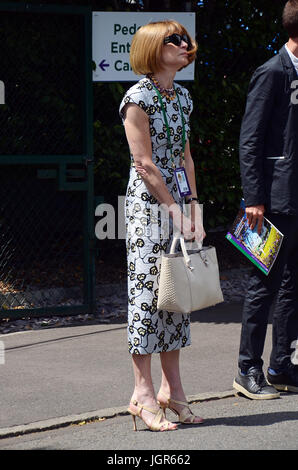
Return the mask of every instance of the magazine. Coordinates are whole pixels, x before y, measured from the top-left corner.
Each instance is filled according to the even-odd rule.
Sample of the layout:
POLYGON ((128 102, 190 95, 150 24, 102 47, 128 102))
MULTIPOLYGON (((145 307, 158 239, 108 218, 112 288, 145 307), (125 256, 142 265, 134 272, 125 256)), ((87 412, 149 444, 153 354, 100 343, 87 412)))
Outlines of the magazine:
POLYGON ((266 218, 264 217, 260 236, 257 231, 257 223, 252 231, 249 226, 245 211, 245 206, 244 201, 242 198, 239 211, 233 224, 231 230, 227 233, 226 238, 237 248, 256 266, 265 274, 268 275, 278 255, 283 238, 283 234, 266 218))

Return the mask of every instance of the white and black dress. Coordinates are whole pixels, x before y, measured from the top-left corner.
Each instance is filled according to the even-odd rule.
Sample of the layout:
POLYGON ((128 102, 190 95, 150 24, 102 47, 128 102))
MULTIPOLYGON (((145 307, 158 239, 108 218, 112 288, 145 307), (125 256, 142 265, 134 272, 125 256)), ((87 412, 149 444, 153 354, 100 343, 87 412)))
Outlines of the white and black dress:
MULTIPOLYGON (((128 338, 129 352, 133 354, 148 354, 174 350, 190 345, 190 320, 188 315, 157 310, 157 301, 161 254, 169 250, 172 236, 172 227, 170 226, 166 237, 161 229, 162 219, 156 209, 158 202, 148 191, 141 177, 136 172, 131 155, 132 162, 126 196, 125 210, 127 232, 126 241, 128 264, 128 338)), ((152 160, 159 169, 166 185, 174 200, 182 207, 183 202, 180 198, 173 173, 170 151, 167 145, 167 130, 164 122, 163 115, 156 91, 149 78, 143 78, 127 91, 120 105, 120 115, 123 119, 123 108, 128 103, 135 103, 148 115, 152 147, 152 160)), ((182 146, 182 122, 179 104, 177 96, 172 100, 162 97, 166 113, 171 135, 172 150, 176 166, 179 166, 180 154, 182 146)), ((176 91, 179 95, 184 117, 186 135, 188 139, 190 134, 189 119, 192 108, 192 101, 188 91, 179 84, 174 83, 176 91)))

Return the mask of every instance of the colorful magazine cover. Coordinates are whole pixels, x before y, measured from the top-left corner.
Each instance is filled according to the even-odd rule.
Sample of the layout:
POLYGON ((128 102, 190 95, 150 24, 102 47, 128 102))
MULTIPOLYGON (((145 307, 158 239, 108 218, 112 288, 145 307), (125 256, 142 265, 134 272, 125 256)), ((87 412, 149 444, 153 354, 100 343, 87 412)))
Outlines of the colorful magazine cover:
POLYGON ((255 265, 265 274, 268 275, 277 257, 283 239, 283 235, 268 219, 264 217, 261 234, 259 235, 257 231, 257 224, 252 231, 249 226, 245 211, 245 206, 244 201, 242 198, 239 211, 233 224, 231 230, 227 233, 226 238, 237 248, 255 265))

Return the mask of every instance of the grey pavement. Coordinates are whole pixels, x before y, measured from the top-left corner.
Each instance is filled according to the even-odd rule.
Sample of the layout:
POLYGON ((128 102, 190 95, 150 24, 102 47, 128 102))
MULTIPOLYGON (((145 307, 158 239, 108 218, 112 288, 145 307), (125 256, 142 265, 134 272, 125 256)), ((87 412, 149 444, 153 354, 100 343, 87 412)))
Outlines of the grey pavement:
MULTIPOLYGON (((186 394, 193 410, 206 419, 206 423, 200 426, 181 426, 178 431, 166 433, 146 433, 142 422, 138 420, 141 433, 132 433, 131 417, 125 412, 133 389, 133 376, 130 356, 127 351, 126 323, 97 324, 12 333, 0 336, 0 340, 4 346, 4 364, 0 364, 1 390, 0 427, 0 449, 130 449, 133 435, 134 449, 210 449, 233 448, 298 449, 298 394, 283 394, 279 400, 252 401, 242 397, 235 397, 232 387, 233 378, 237 372, 237 361, 241 323, 241 303, 224 303, 191 315, 191 328, 192 346, 181 350, 181 373, 186 394)), ((158 355, 152 356, 152 369, 155 388, 159 388, 160 372, 158 355)), ((271 346, 271 325, 269 324, 263 359, 267 367, 271 346)))

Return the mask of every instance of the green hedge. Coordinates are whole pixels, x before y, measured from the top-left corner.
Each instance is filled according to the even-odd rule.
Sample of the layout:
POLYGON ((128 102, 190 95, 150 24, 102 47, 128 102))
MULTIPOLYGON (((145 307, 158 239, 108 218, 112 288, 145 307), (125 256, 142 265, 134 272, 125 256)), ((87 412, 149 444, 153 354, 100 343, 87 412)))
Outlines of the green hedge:
MULTIPOLYGON (((191 120, 192 133, 191 138, 191 148, 196 167, 198 192, 201 201, 204 205, 204 221, 207 229, 226 225, 233 219, 242 194, 238 160, 238 143, 241 120, 244 111, 248 84, 254 70, 273 55, 287 40, 281 24, 281 15, 284 2, 261 1, 217 0, 219 1, 205 1, 203 7, 197 9, 196 18, 199 49, 196 63, 195 82, 184 83, 191 93, 194 103, 194 109, 191 120)), ((129 155, 123 128, 118 113, 118 106, 125 91, 132 83, 116 83, 110 84, 96 83, 94 87, 95 118, 94 130, 96 166, 95 173, 96 191, 104 195, 106 200, 114 202, 117 194, 124 194, 127 182, 129 155)))
MULTIPOLYGON (((191 93, 194 103, 194 109, 191 119, 192 134, 191 139, 192 154, 196 165, 198 192, 201 201, 204 205, 204 220, 207 229, 227 225, 233 218, 242 195, 238 159, 238 143, 241 120, 244 110, 248 83, 255 68, 271 57, 288 40, 281 26, 281 13, 286 0, 205 0, 202 2, 192 1, 192 11, 196 12, 197 36, 199 47, 194 81, 184 83, 191 93)), ((95 160, 95 193, 104 196, 106 202, 117 203, 117 196, 125 194, 129 170, 129 154, 123 127, 118 114, 119 104, 125 91, 133 83, 101 83, 96 82, 93 87, 94 91, 94 138, 95 160)), ((63 0, 58 4, 71 5, 90 5, 94 11, 109 10, 138 10, 140 2, 130 3, 123 0, 99 0, 89 1, 63 0)), ((143 11, 164 11, 168 8, 170 18, 172 11, 178 11, 186 4, 177 0, 170 0, 164 6, 162 1, 143 0, 143 11)), ((71 120, 71 109, 64 109, 64 122, 70 122, 68 130, 65 135, 74 135, 71 120)), ((57 103, 52 99, 53 110, 61 114, 61 99, 57 103)), ((58 3, 54 1, 30 0, 35 4, 58 3)), ((37 79, 31 71, 32 87, 37 79)), ((56 34, 54 23, 52 32, 56 34)), ((57 44, 62 40, 57 36, 57 44)), ((54 92, 59 95, 59 89, 54 92)))

